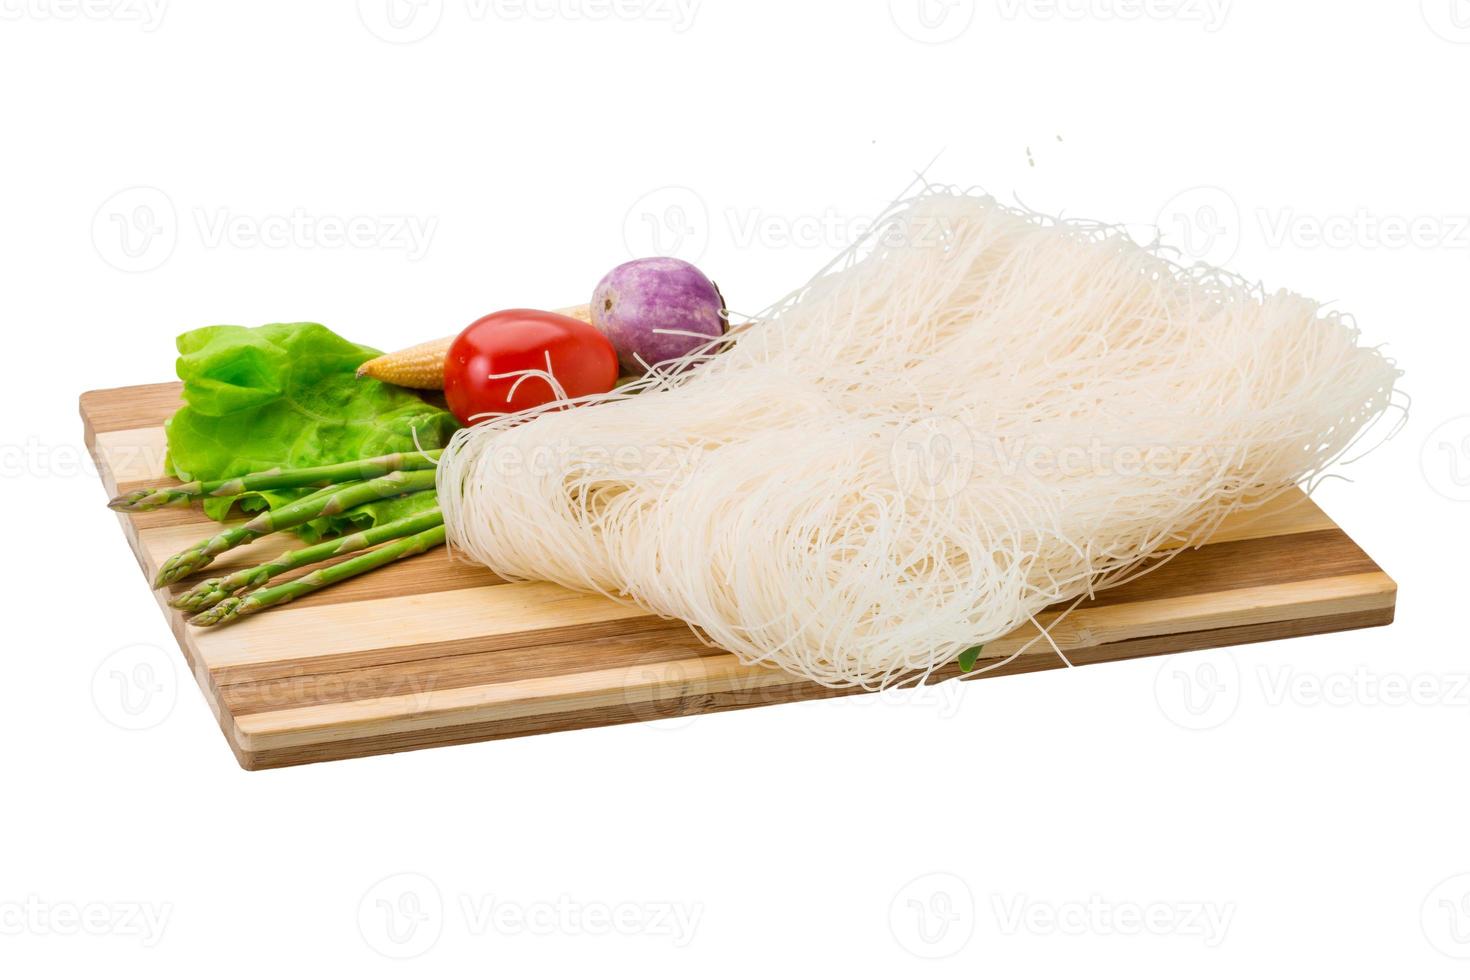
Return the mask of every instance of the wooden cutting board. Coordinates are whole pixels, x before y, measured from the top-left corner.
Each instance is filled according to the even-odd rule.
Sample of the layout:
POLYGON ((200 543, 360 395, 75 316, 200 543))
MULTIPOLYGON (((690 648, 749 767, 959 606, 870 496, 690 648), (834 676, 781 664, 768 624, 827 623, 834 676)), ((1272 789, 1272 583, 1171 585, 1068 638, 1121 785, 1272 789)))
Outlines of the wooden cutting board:
MULTIPOLYGON (((441 548, 217 630, 192 628, 165 600, 187 584, 156 593, 188 663, 241 766, 256 769, 842 695, 771 669, 742 667, 733 656, 704 647, 684 625, 552 585, 503 583, 488 571, 455 561, 441 548)), ((1394 615, 1396 584, 1329 518, 1303 495, 1294 494, 1286 505, 1248 523, 1226 526, 1209 544, 1073 610, 1051 633, 1076 665, 1387 624, 1394 615)), ((164 421, 180 404, 178 383, 89 392, 80 398, 87 439, 108 494, 163 483, 164 421)), ((148 581, 167 556, 211 534, 212 523, 195 507, 119 517, 148 581)), ((290 541, 277 534, 228 554, 205 572, 209 575, 272 557, 290 541)), ((986 677, 1065 666, 1044 642, 986 677)), ((1030 627, 986 646, 985 659, 1005 658, 1036 634, 1030 627)))

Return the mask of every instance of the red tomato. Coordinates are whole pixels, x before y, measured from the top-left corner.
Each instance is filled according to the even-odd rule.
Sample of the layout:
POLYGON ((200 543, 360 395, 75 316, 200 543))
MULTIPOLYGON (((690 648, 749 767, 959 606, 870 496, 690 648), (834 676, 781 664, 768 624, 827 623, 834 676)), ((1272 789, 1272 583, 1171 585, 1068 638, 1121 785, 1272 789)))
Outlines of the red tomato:
POLYGON ((459 420, 468 426, 484 413, 509 413, 535 407, 557 399, 556 392, 544 377, 523 375, 527 371, 550 372, 570 398, 612 390, 618 377, 618 359, 612 344, 592 326, 562 314, 529 309, 511 309, 487 315, 468 326, 451 344, 445 359, 445 396, 448 407, 459 420))

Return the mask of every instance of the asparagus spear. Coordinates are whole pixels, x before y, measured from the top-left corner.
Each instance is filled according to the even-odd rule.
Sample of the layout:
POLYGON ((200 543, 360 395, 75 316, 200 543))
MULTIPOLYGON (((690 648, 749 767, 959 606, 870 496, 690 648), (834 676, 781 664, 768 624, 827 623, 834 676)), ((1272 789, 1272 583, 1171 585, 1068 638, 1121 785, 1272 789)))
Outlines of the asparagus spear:
POLYGON ((396 521, 380 525, 304 548, 286 551, 270 561, 254 567, 236 571, 224 577, 205 580, 170 601, 170 605, 190 613, 198 613, 214 606, 229 596, 261 586, 282 573, 353 552, 438 526, 443 523, 442 511, 435 508, 396 521))
POLYGON ((189 623, 199 626, 217 626, 226 624, 246 615, 288 602, 327 586, 375 569, 403 557, 419 554, 443 543, 446 538, 446 528, 441 524, 347 559, 337 564, 318 569, 283 584, 259 589, 241 596, 231 596, 192 618, 189 623))
POLYGON ((442 450, 436 449, 423 452, 397 453, 342 463, 292 469, 275 468, 226 479, 188 482, 176 487, 139 489, 115 497, 107 504, 112 509, 124 512, 143 512, 163 507, 184 505, 202 497, 226 497, 259 490, 307 487, 322 487, 376 478, 392 472, 431 469, 435 467, 442 450))
POLYGON ((154 588, 161 588, 210 564, 218 554, 267 534, 299 525, 323 516, 331 516, 372 500, 432 489, 435 484, 435 470, 396 472, 371 480, 332 487, 258 515, 247 523, 227 529, 167 559, 161 567, 154 581, 154 588))

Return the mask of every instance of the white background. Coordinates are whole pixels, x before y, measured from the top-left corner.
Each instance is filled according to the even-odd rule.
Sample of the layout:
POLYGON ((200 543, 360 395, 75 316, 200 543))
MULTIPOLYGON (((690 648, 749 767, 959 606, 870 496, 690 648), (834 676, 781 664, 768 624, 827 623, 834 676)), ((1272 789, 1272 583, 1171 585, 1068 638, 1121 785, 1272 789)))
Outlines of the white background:
POLYGON ((806 3, 709 0, 432 0, 354 3, 0 0, 0 311, 6 530, 0 968, 6 975, 231 976, 328 971, 356 976, 749 976, 803 969, 859 976, 1463 976, 1470 950, 1465 573, 1470 467, 1466 283, 1470 280, 1469 2, 1420 0, 923 0, 806 3), (493 308, 580 303, 604 271, 632 254, 676 250, 712 272, 736 310, 753 311, 808 278, 939 153, 929 174, 1049 210, 1161 229, 1182 250, 1348 309, 1405 367, 1415 410, 1403 434, 1320 492, 1321 503, 1401 582, 1399 621, 1391 628, 943 688, 919 703, 853 699, 700 717, 678 727, 629 726, 259 773, 239 771, 183 664, 81 452, 80 391, 170 378, 173 335, 199 325, 315 319, 360 342, 391 348, 452 332, 493 308))

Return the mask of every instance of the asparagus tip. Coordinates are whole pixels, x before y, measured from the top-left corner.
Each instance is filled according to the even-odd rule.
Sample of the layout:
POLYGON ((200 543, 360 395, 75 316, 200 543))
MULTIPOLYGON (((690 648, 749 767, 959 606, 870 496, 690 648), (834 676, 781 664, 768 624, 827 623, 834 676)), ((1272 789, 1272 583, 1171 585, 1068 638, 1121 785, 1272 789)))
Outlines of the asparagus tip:
POLYGON ((236 596, 226 598, 214 606, 195 615, 188 621, 192 626, 207 627, 222 625, 231 621, 241 615, 244 599, 236 596))
POLYGON ((136 490, 130 492, 116 495, 109 500, 107 506, 111 509, 117 511, 132 511, 138 502, 148 495, 152 491, 142 490, 136 490))
POLYGON ((159 589, 175 582, 195 572, 211 563, 214 556, 202 554, 197 548, 177 554, 166 561, 160 568, 155 578, 154 588, 159 589))
POLYGON ((170 606, 188 612, 199 612, 216 604, 227 594, 223 591, 224 581, 219 578, 211 578, 199 583, 192 588, 168 601, 170 606))

